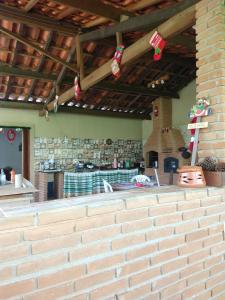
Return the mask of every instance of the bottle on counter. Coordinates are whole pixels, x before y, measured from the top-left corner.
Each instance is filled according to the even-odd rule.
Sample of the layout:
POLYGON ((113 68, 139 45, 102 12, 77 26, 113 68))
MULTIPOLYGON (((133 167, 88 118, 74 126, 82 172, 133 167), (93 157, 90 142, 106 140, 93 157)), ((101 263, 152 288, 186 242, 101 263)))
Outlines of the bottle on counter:
POLYGON ((117 159, 115 156, 113 163, 113 168, 116 169, 117 169, 118 166, 117 159))
POLYGON ((1 177, 0 175, 1 184, 4 185, 6 184, 6 176, 3 169, 1 169, 1 177))
POLYGON ((10 173, 11 177, 11 183, 15 183, 15 171, 13 168, 10 173))

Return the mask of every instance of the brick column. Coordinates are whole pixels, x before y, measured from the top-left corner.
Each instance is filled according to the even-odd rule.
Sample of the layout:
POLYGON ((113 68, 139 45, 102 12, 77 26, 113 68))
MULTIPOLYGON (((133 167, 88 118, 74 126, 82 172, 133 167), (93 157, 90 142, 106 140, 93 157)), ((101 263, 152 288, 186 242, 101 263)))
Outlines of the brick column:
POLYGON ((221 161, 225 161, 225 0, 203 0, 196 5, 196 25, 197 41, 197 67, 198 67, 196 83, 197 83, 197 97, 209 96, 213 111, 213 115, 202 119, 209 122, 209 128, 200 130, 199 158, 203 158, 207 156, 217 156, 221 161))

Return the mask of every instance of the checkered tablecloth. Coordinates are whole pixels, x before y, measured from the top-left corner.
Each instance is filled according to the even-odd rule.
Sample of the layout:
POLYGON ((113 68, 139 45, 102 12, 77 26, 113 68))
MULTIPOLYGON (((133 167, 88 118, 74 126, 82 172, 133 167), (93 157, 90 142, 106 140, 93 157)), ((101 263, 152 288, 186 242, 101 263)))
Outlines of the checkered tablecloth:
POLYGON ((111 184, 127 182, 130 182, 131 178, 138 174, 138 169, 124 170, 114 170, 104 171, 86 172, 78 173, 64 172, 64 197, 70 197, 84 195, 93 194, 103 192, 104 189, 103 184, 103 178, 111 184))

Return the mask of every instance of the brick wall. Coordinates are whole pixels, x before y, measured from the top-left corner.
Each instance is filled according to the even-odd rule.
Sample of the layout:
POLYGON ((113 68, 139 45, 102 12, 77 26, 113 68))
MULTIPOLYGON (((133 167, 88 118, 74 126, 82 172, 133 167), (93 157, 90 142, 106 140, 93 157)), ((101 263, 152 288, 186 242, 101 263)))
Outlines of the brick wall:
POLYGON ((8 218, 0 218, 0 299, 21 299, 26 300, 57 299, 92 300, 100 299, 109 300, 117 299, 122 300, 134 300, 141 299, 149 300, 204 299, 224 299, 225 291, 225 253, 224 230, 225 215, 224 188, 214 188, 171 191, 171 188, 162 188, 161 193, 138 191, 96 195, 91 197, 81 197, 75 199, 33 204, 30 208, 6 211, 8 218))
POLYGON ((213 110, 213 115, 204 119, 209 122, 209 129, 202 129, 200 132, 199 157, 213 156, 217 156, 220 160, 225 161, 225 91, 225 53, 224 49, 225 45, 225 32, 224 28, 225 24, 225 4, 224 0, 203 0, 196 5, 196 31, 197 35, 196 39, 197 43, 197 80, 197 97, 208 96, 209 95, 213 110))

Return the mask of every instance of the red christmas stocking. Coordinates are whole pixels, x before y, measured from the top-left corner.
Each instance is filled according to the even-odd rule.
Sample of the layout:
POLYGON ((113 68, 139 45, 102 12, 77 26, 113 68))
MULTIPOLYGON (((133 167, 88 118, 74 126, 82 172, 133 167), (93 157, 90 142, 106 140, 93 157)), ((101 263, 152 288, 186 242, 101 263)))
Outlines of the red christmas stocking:
POLYGON ((152 35, 152 36, 149 42, 151 46, 155 49, 155 52, 153 57, 155 61, 157 61, 161 59, 162 54, 164 47, 165 49, 166 42, 160 35, 157 31, 152 35))
POLYGON ((78 102, 81 98, 81 91, 79 79, 79 76, 76 76, 74 80, 74 86, 75 98, 78 102))
POLYGON ((120 65, 124 49, 125 48, 124 45, 119 45, 118 47, 117 45, 116 51, 114 55, 112 65, 111 63, 112 74, 117 78, 121 77, 120 76, 120 65))

